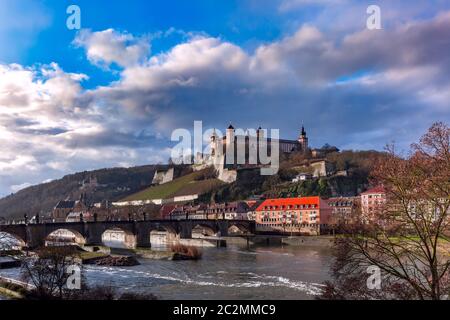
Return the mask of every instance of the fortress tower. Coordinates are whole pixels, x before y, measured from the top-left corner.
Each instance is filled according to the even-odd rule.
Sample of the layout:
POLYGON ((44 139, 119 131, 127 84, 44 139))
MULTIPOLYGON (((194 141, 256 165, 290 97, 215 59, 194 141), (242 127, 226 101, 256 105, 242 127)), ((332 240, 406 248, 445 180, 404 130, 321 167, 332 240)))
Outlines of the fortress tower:
POLYGON ((235 136, 234 138, 234 136, 235 130, 231 123, 230 124, 226 131, 226 142, 227 144, 232 143, 230 142, 234 141, 235 136))
POLYGON ((217 147, 218 137, 214 128, 213 133, 210 138, 210 143, 211 153, 210 153, 213 158, 216 154, 217 150, 216 151, 217 147))

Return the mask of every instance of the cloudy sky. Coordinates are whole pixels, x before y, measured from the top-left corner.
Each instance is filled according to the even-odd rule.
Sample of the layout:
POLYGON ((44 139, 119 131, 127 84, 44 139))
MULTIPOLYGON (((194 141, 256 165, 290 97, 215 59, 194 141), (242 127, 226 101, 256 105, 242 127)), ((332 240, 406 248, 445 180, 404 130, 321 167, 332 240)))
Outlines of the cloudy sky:
POLYGON ((208 0, 122 1, 0 0, 0 197, 25 187, 77 171, 116 166, 127 166, 166 162, 170 154, 170 134, 176 128, 192 129, 194 120, 202 120, 205 128, 224 128, 231 122, 239 128, 279 128, 282 138, 296 138, 302 123, 307 128, 311 144, 318 147, 328 142, 342 149, 382 149, 385 144, 394 141, 403 149, 413 142, 436 120, 450 122, 450 1, 437 1, 265 0, 208 0), (67 7, 74 2, 81 8, 81 30, 70 30, 66 27, 67 7), (381 8, 382 30, 367 30, 367 10, 369 4, 376 4, 381 8))

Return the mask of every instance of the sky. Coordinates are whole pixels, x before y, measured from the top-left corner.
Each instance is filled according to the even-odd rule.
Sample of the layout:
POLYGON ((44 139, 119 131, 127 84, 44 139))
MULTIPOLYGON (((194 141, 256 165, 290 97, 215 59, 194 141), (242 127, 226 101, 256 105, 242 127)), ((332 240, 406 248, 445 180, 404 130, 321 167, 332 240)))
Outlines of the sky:
POLYGON ((107 167, 142 165, 167 162, 172 147, 171 134, 176 127, 192 130, 195 119, 203 122, 204 130, 214 127, 223 130, 231 123, 238 128, 277 128, 282 138, 295 139, 304 124, 313 148, 329 143, 345 150, 382 149, 388 143, 395 142, 400 150, 407 150, 436 120, 450 123, 450 1, 270 0, 176 0, 154 1, 0 0, 0 196, 8 195, 28 186, 58 178, 70 173, 107 167), (369 14, 365 11, 371 3, 380 6, 381 30, 369 30, 366 24, 369 14), (81 30, 67 29, 67 6, 77 4, 81 11, 81 30))

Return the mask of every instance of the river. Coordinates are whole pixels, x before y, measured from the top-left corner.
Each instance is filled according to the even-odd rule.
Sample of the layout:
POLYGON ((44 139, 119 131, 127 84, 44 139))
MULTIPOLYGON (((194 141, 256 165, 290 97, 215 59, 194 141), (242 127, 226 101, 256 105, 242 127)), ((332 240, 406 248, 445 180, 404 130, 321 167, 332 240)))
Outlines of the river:
MULTIPOLYGON (((122 291, 149 293, 156 295, 160 299, 191 299, 196 300, 211 299, 313 299, 321 290, 323 281, 329 279, 329 267, 332 259, 330 250, 323 248, 285 246, 255 247, 249 249, 231 244, 228 248, 203 248, 203 258, 198 261, 164 261, 140 259, 141 265, 130 267, 117 267, 85 266, 85 276, 89 285, 104 285, 114 287, 122 291)), ((0 270, 0 275, 8 276, 14 278, 19 278, 19 269, 0 270)))

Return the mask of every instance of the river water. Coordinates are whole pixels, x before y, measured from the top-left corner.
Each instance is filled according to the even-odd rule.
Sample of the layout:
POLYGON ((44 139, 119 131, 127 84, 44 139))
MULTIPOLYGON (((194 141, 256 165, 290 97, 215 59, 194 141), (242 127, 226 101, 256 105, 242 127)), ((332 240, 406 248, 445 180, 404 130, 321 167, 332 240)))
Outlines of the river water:
MULTIPOLYGON (((89 285, 104 285, 114 287, 121 291, 149 293, 155 294, 159 299, 191 299, 195 300, 208 299, 312 299, 320 293, 323 281, 329 279, 329 267, 332 259, 330 249, 287 246, 256 247, 248 248, 231 245, 226 248, 203 248, 203 258, 198 261, 164 261, 140 259, 141 265, 130 267, 117 267, 85 266, 85 276, 89 285)), ((20 273, 18 269, 0 270, 0 275, 18 278, 20 273)))

